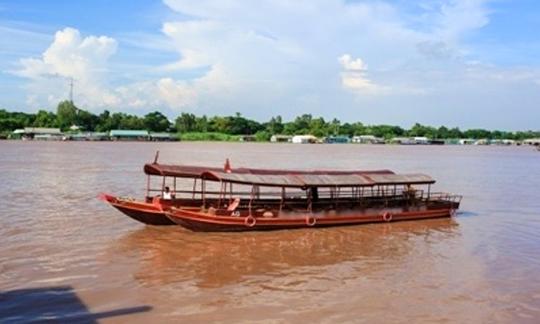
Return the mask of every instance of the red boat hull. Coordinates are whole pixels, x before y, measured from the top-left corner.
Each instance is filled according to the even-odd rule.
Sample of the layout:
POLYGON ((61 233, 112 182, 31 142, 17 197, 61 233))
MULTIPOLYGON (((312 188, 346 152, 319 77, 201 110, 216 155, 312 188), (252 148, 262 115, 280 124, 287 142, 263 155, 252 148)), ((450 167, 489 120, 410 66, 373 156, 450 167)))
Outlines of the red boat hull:
POLYGON ((100 194, 99 198, 129 217, 142 223, 149 225, 157 225, 161 226, 166 225, 174 225, 177 224, 167 217, 161 206, 157 204, 137 201, 124 200, 114 196, 106 194, 100 194))
POLYGON ((391 214, 387 212, 379 214, 353 214, 321 217, 306 214, 305 216, 299 215, 293 218, 236 217, 226 216, 215 216, 192 211, 180 210, 170 210, 166 212, 167 217, 175 223, 193 231, 216 232, 249 231, 260 231, 303 228, 341 226, 347 226, 371 223, 383 223, 401 221, 451 217, 454 213, 456 209, 448 208, 437 209, 410 211, 403 211, 391 214))

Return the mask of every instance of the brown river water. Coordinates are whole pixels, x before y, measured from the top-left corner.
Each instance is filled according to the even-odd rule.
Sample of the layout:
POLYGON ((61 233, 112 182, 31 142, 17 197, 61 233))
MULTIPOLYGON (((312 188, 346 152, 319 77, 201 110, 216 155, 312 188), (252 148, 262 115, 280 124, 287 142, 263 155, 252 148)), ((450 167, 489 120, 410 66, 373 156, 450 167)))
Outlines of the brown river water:
POLYGON ((56 318, 71 322, 155 322, 270 322, 433 323, 540 323, 540 153, 528 147, 316 145, 227 143, 57 143, 0 141, 0 322, 24 322, 56 318), (227 156, 233 165, 265 168, 374 169, 388 168, 398 172, 424 172, 438 179, 435 189, 464 194, 461 211, 455 218, 343 227, 252 233, 193 233, 178 227, 147 227, 132 220, 95 198, 101 191, 138 197, 144 196, 145 180, 141 166, 153 159, 156 150, 160 150, 160 162, 222 166, 227 156))

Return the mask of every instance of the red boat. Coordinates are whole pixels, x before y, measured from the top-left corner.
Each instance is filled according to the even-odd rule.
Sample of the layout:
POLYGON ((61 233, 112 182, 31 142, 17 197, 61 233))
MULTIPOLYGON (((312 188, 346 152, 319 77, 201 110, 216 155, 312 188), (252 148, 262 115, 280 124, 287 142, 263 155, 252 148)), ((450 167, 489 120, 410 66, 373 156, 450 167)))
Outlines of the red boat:
MULTIPOLYGON (((236 174, 240 174, 265 176, 295 174, 316 175, 341 175, 364 174, 393 174, 390 170, 367 171, 333 171, 315 170, 311 171, 299 170, 281 170, 238 168, 232 171, 227 159, 226 168, 207 167, 187 165, 170 165, 157 163, 157 154, 155 161, 144 165, 144 171, 147 176, 147 186, 144 200, 139 200, 129 197, 120 197, 109 194, 101 193, 98 197, 126 215, 140 222, 150 225, 175 225, 177 222, 175 218, 172 219, 165 213, 173 209, 188 212, 201 212, 201 206, 222 206, 223 202, 215 188, 211 190, 212 184, 207 186, 208 181, 202 177, 208 172, 215 172, 226 171, 236 174), (169 199, 163 199, 164 188, 170 186, 173 197, 169 199), (156 177, 160 177, 159 188, 151 188, 152 180, 156 177)), ((274 199, 274 201, 252 201, 252 206, 269 203, 276 204, 279 200, 274 199)), ((243 208, 239 206, 239 211, 243 208)))
POLYGON ((445 217, 454 215, 460 204, 462 196, 443 193, 431 193, 431 187, 436 181, 425 174, 395 174, 390 171, 315 171, 307 172, 285 171, 268 171, 260 173, 209 170, 200 174, 201 190, 192 192, 199 198, 198 202, 202 203, 199 208, 186 208, 174 206, 164 211, 166 215, 177 224, 194 231, 238 231, 267 230, 354 225, 368 223, 387 222, 445 217), (213 185, 212 191, 206 188, 213 185))

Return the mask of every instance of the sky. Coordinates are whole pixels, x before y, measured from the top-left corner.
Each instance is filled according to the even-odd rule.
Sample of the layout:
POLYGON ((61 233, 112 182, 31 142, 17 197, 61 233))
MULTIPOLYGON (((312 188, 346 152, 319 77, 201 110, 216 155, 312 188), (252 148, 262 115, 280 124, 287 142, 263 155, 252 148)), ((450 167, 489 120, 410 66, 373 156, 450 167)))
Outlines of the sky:
POLYGON ((104 110, 143 114, 158 110, 173 119, 182 112, 211 115, 231 115, 237 112, 261 122, 280 114, 286 121, 305 113, 346 122, 360 121, 366 124, 389 124, 409 127, 416 122, 436 126, 514 130, 540 130, 540 17, 540 2, 533 0, 295 0, 219 0, 153 0, 80 0, 28 0, 14 1, 0 0, 0 107, 12 111, 35 112, 40 109, 54 110, 59 101, 69 98, 70 79, 74 80, 73 102, 79 107, 97 113, 104 110))

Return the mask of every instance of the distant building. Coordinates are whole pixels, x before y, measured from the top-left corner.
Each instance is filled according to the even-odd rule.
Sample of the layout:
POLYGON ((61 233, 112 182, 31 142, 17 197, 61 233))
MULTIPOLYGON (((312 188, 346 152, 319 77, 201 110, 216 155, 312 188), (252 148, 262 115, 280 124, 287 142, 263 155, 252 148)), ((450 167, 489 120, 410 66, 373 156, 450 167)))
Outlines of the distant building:
POLYGON ((179 139, 173 134, 167 133, 166 133, 150 133, 149 136, 150 140, 155 141, 175 141, 179 139))
POLYGON ((24 135, 24 129, 17 129, 11 133, 9 137, 9 138, 14 139, 22 139, 22 138, 24 135))
POLYGON ((516 141, 508 139, 494 139, 496 140, 491 140, 490 143, 492 145, 506 146, 515 145, 516 143, 516 141))
POLYGON ((390 140, 391 145, 392 144, 407 145, 415 145, 416 143, 416 142, 413 138, 401 137, 395 137, 390 140))
POLYGON ((65 140, 65 137, 63 135, 49 134, 36 134, 35 136, 34 134, 33 140, 46 141, 60 141, 65 140))
POLYGON ((317 139, 315 136, 311 135, 296 135, 292 137, 292 143, 299 144, 310 144, 317 143, 317 139))
POLYGON ((347 136, 329 136, 325 138, 324 142, 330 144, 343 144, 350 143, 350 138, 347 136))
POLYGON ((442 139, 430 139, 428 144, 433 145, 445 145, 446 143, 446 141, 442 139))
POLYGON ((288 142, 292 142, 292 140, 293 136, 287 135, 273 135, 272 137, 271 135, 270 141, 275 143, 280 142, 284 142, 282 143, 288 142))
POLYGON ((111 140, 120 141, 144 141, 149 139, 149 135, 148 131, 144 130, 111 130, 109 134, 111 140))
POLYGON ((474 142, 474 145, 489 145, 490 143, 491 142, 487 139, 479 139, 474 142))
POLYGON ((426 137, 414 137, 413 139, 415 144, 422 145, 426 145, 430 143, 429 139, 426 137))
POLYGON ((66 137, 67 140, 78 141, 102 141, 109 140, 109 134, 105 132, 87 132, 83 133, 80 133, 72 134, 66 137))
POLYGON ((359 136, 355 136, 352 138, 352 142, 354 143, 367 144, 385 144, 385 142, 383 138, 381 138, 371 135, 361 135, 359 136))
POLYGON ((30 140, 34 139, 39 140, 62 140, 63 134, 59 128, 49 128, 31 127, 27 127, 23 129, 19 129, 15 130, 12 134, 12 138, 19 138, 25 140, 30 140))
POLYGON ((531 139, 525 139, 523 142, 524 145, 529 145, 540 146, 540 138, 533 138, 531 139))
POLYGON ((473 139, 459 139, 458 143, 460 144, 458 145, 471 145, 475 144, 475 140, 473 139))
POLYGON ((254 135, 240 135, 238 139, 242 142, 252 142, 256 141, 256 136, 254 135))

